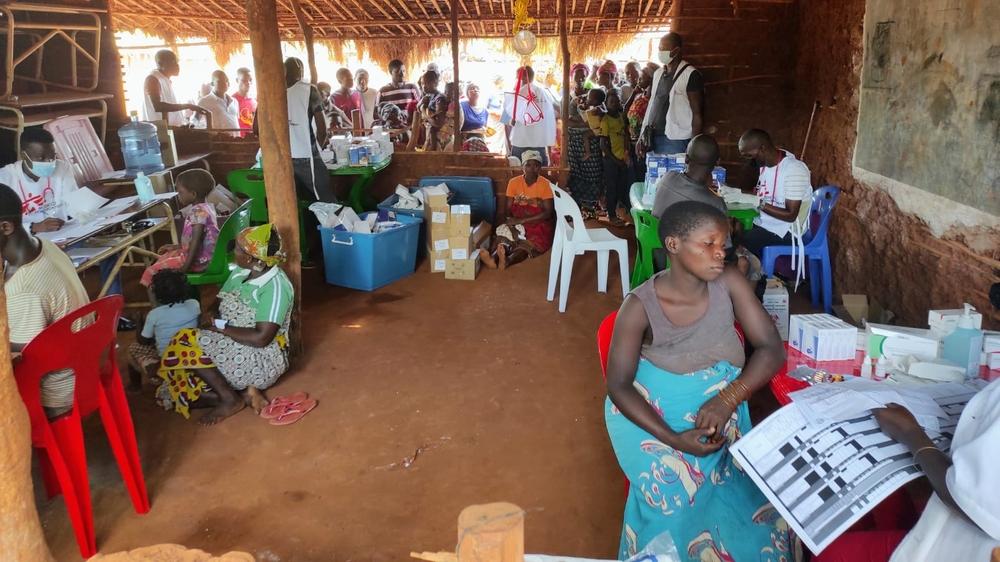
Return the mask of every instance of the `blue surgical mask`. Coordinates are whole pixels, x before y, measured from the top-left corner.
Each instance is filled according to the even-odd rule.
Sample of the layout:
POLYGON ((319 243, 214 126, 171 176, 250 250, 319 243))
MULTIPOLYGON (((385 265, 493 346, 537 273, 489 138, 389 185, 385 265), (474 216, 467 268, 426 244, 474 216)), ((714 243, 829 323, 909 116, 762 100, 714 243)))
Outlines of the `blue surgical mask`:
POLYGON ((53 176, 56 170, 57 165, 56 161, 34 161, 28 156, 28 161, 30 164, 31 170, 33 174, 39 177, 45 177, 45 178, 53 176))

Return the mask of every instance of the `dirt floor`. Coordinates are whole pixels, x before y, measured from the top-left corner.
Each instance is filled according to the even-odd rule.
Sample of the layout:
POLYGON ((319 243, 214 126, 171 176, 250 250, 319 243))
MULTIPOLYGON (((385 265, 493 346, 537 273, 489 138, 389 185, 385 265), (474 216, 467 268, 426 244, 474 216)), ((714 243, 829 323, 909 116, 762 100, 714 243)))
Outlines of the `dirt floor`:
MULTIPOLYGON (((545 299, 548 255, 502 273, 485 270, 475 282, 449 281, 422 268, 414 275, 370 294, 325 285, 320 269, 304 271, 305 355, 271 392, 273 396, 306 390, 321 404, 298 424, 275 428, 246 410, 216 427, 205 428, 154 406, 151 387, 130 399, 152 507, 147 516, 134 514, 96 415, 89 420, 87 438, 97 541, 102 553, 159 543, 177 543, 219 554, 231 550, 249 551, 261 562, 401 561, 413 550, 453 550, 458 512, 469 504, 508 500, 527 510, 526 545, 529 552, 612 559, 617 550, 623 505, 623 480, 608 441, 603 419, 604 392, 594 338, 599 322, 623 300, 613 257, 608 294, 596 293, 596 261, 591 253, 577 260, 566 314, 545 299)), ((80 560, 63 501, 46 501, 36 472, 36 495, 47 539, 58 561, 80 560)))

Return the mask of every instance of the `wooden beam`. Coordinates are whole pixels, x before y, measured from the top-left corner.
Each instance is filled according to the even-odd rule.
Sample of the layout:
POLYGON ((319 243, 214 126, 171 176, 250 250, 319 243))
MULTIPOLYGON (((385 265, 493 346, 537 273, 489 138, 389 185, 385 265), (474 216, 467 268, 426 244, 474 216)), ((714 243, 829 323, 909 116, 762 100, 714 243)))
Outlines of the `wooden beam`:
POLYGON ((31 429, 29 418, 15 381, 9 341, 9 327, 5 294, 3 288, 3 279, 0 275, 0 424, 3 428, 3 437, 0 441, 0 467, 5 483, 0 488, 0 505, 3 505, 5 523, 3 533, 0 537, 0 548, 7 560, 37 560, 41 562, 51 562, 53 559, 46 545, 34 499, 31 471, 32 462, 31 429))
POLYGON ((298 24, 303 36, 306 48, 308 64, 310 73, 310 83, 314 84, 318 83, 318 73, 315 55, 313 33, 312 27, 306 19, 304 12, 301 7, 299 0, 290 0, 298 24))
POLYGON ((455 105, 453 112, 453 128, 454 132, 453 139, 453 152, 460 152, 463 139, 459 126, 461 111, 459 85, 459 35, 458 0, 450 0, 451 20, 451 43, 453 63, 453 80, 455 91, 445 93, 456 98, 452 100, 455 105))
POLYGON ((301 350, 301 261, 299 237, 298 207, 291 158, 287 106, 287 96, 281 50, 281 40, 277 23, 277 9, 275 0, 246 0, 249 34, 253 55, 255 76, 257 81, 258 113, 257 120, 263 160, 268 163, 263 170, 269 214, 282 239, 289 258, 284 267, 293 286, 295 301, 293 306, 290 342, 293 353, 301 350))
MULTIPOLYGON (((409 21, 399 21, 394 18, 357 20, 340 18, 322 22, 324 27, 357 27, 361 28, 427 24, 432 25, 450 24, 450 17, 438 17, 416 18, 409 21)), ((212 15, 190 14, 161 14, 146 12, 119 12, 114 17, 125 19, 141 18, 151 20, 159 20, 218 23, 233 22, 245 25, 247 21, 232 17, 223 17, 212 15)), ((626 16, 621 20, 627 24, 642 24, 647 25, 666 24, 673 20, 696 21, 735 21, 764 23, 773 21, 766 18, 738 18, 728 17, 655 15, 647 18, 638 18, 634 16, 626 16)), ((505 23, 511 20, 507 16, 478 17, 467 15, 459 18, 460 23, 485 22, 505 23)), ((281 19, 279 22, 283 30, 297 27, 297 22, 294 17, 288 19, 281 19)), ((539 22, 551 24, 558 21, 558 16, 532 16, 539 22)), ((620 19, 616 16, 594 17, 589 20, 612 23, 616 23, 620 19)))
POLYGON ((562 0, 559 7, 559 29, 561 53, 563 66, 562 86, 563 90, 562 103, 562 129, 560 149, 560 167, 568 166, 569 142, 569 128, 567 123, 571 91, 570 90, 570 80, 571 58, 568 41, 567 16, 567 0, 562 0))

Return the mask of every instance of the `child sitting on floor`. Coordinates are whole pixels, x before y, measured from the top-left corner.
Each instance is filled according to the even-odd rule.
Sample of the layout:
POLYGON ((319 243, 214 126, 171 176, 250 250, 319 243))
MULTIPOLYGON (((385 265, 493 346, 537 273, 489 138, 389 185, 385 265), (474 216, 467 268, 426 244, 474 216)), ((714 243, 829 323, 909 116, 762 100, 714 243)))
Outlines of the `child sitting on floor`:
POLYGON ((165 245, 159 249, 160 258, 145 270, 140 281, 144 287, 149 287, 155 274, 161 270, 174 269, 183 273, 203 271, 211 260, 219 233, 219 229, 215 206, 205 201, 216 185, 214 177, 207 171, 202 169, 193 169, 184 172, 177 176, 176 185, 178 203, 182 208, 184 219, 180 245, 165 245))
POLYGON ((129 348, 130 383, 129 389, 135 391, 141 389, 141 375, 144 374, 151 379, 158 380, 157 372, 163 352, 173 336, 181 329, 197 327, 200 314, 200 304, 198 300, 190 298, 191 288, 184 273, 173 269, 166 269, 156 273, 152 280, 152 292, 157 306, 150 311, 145 320, 144 325, 135 342, 129 348))

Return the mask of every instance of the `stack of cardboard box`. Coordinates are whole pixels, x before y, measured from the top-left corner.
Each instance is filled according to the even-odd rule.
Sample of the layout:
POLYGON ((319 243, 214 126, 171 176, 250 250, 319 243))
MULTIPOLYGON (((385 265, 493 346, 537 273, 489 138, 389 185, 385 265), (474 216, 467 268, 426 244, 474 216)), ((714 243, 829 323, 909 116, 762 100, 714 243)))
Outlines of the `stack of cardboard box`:
POLYGON ((427 234, 430 271, 434 273, 444 273, 446 279, 475 280, 480 268, 479 251, 488 249, 491 227, 489 223, 483 222, 473 227, 471 209, 469 205, 447 205, 447 195, 428 195, 425 203, 427 223, 427 234))

